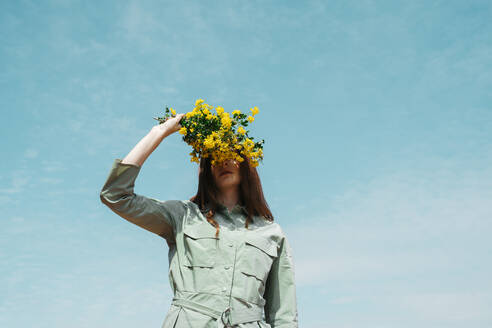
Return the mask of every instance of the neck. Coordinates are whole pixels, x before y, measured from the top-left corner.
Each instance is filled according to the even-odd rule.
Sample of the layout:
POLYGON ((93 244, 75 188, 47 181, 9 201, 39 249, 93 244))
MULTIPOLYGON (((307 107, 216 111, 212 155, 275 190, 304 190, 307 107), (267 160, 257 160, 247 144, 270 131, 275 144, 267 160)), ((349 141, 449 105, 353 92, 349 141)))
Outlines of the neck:
POLYGON ((230 210, 239 202, 239 193, 237 189, 236 187, 236 189, 224 190, 220 195, 218 200, 225 206, 230 210))

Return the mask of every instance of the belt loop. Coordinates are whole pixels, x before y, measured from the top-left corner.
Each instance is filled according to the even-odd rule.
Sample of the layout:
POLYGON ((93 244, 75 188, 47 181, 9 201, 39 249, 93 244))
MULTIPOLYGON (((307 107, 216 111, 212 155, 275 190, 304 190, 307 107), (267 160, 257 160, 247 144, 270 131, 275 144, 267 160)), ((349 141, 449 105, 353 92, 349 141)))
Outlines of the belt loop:
POLYGON ((224 314, 230 312, 231 308, 229 306, 227 309, 222 312, 221 316, 221 320, 224 325, 224 327, 234 327, 229 324, 229 316, 227 319, 228 323, 224 322, 224 317, 223 319, 224 314))

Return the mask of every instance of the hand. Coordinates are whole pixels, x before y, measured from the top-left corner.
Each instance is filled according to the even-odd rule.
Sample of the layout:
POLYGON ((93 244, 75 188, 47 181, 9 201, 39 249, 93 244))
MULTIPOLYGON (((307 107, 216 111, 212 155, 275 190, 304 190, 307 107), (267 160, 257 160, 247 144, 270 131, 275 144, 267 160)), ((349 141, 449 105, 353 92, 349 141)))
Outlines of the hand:
POLYGON ((180 120, 182 119, 185 114, 178 114, 174 117, 171 117, 167 118, 165 122, 161 124, 161 125, 167 129, 170 133, 171 134, 175 132, 180 130, 182 127, 180 123, 179 125, 180 120))

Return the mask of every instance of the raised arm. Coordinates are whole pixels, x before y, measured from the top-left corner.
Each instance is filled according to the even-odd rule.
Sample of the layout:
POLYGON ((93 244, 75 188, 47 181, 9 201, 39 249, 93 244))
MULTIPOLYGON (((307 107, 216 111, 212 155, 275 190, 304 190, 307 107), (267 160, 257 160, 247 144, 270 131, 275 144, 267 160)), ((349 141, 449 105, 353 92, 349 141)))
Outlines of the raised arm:
POLYGON ((126 155, 122 161, 123 164, 133 164, 141 167, 147 158, 167 136, 179 130, 182 127, 179 123, 180 119, 186 114, 178 114, 173 118, 169 119, 164 123, 152 127, 151 131, 139 141, 135 147, 126 155))
POLYGON ((123 218, 141 227, 166 239, 168 243, 173 243, 177 225, 186 213, 186 202, 179 200, 171 200, 163 201, 141 195, 134 193, 134 189, 135 181, 140 171, 143 164, 147 158, 157 147, 164 138, 176 131, 180 129, 179 120, 185 114, 179 114, 174 118, 170 119, 164 123, 153 127, 151 131, 143 138, 138 143, 123 160, 119 159, 114 160, 113 165, 105 182, 100 192, 100 198, 103 204, 107 206, 114 212, 123 218))

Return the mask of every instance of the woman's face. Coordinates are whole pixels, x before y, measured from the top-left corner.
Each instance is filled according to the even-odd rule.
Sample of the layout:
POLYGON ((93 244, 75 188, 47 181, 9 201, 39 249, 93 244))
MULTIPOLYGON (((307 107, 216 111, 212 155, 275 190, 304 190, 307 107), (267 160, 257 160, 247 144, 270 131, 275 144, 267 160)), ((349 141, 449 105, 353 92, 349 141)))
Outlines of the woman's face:
POLYGON ((212 165, 211 168, 217 187, 222 190, 228 189, 239 185, 241 180, 240 169, 239 163, 235 160, 231 159, 226 161, 220 166, 216 166, 212 165))

